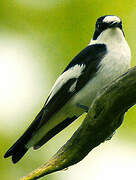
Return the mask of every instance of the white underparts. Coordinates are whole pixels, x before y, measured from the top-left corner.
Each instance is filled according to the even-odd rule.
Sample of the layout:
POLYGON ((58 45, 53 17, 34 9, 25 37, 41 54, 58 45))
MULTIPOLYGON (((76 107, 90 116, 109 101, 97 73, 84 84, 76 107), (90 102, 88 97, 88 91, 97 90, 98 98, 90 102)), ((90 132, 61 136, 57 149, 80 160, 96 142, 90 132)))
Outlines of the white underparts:
POLYGON ((103 58, 100 63, 100 67, 98 71, 94 77, 87 83, 85 87, 84 87, 75 95, 74 96, 71 102, 72 103, 74 104, 79 103, 89 107, 91 103, 99 92, 106 86, 129 69, 130 65, 130 60, 131 56, 130 49, 123 35, 122 31, 118 28, 114 28, 114 29, 111 28, 104 31, 100 35, 97 40, 90 41, 90 45, 95 44, 105 44, 107 49, 107 53, 103 58))
MULTIPOLYGON (((38 143, 41 138, 45 136, 45 134, 55 127, 65 119, 70 118, 74 116, 78 117, 79 116, 85 111, 83 107, 90 107, 90 106, 97 95, 102 89, 118 77, 127 71, 130 66, 130 59, 131 55, 129 47, 126 41, 122 32, 119 28, 110 28, 105 30, 98 36, 97 40, 95 40, 91 41, 90 45, 95 44, 105 44, 107 51, 107 52, 101 61, 100 66, 100 67, 96 73, 86 84, 81 90, 74 94, 74 96, 56 113, 48 120, 31 139, 26 146, 28 148, 33 146, 37 143, 38 143), (79 104, 79 106, 76 105, 79 104)), ((53 96, 58 92, 60 88, 62 88, 64 84, 66 84, 69 80, 73 78, 78 79, 78 78, 82 73, 85 68, 85 65, 81 65, 77 64, 66 71, 57 79, 51 91, 50 96, 47 102, 48 103, 53 96)), ((69 89, 70 92, 74 92, 76 85, 76 79, 69 89)))

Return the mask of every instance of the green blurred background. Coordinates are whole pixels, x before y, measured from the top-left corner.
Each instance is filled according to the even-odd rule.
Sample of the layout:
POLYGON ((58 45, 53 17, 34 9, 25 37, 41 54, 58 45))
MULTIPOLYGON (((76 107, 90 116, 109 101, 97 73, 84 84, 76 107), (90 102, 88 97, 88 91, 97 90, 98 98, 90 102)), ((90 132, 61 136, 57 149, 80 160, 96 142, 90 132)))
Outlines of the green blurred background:
MULTIPOLYGON (((53 84, 58 75, 62 72, 64 68, 75 55, 88 44, 93 34, 96 19, 102 15, 111 14, 117 15, 122 18, 126 38, 131 48, 132 54, 132 66, 136 65, 136 1, 122 0, 114 1, 104 0, 106 1, 96 0, 45 0, 0 0, 0 179, 5 180, 15 180, 26 174, 44 163, 68 140, 80 124, 80 122, 75 122, 69 127, 64 130, 40 149, 36 151, 30 150, 17 164, 13 165, 10 158, 5 160, 3 156, 6 151, 17 139, 25 130, 42 107, 53 84)), ((67 170, 42 178, 48 180, 71 180, 75 179, 82 180, 96 180, 121 179, 126 180, 131 178, 136 179, 135 171, 136 167, 136 110, 134 106, 126 114, 124 123, 114 136, 111 141, 105 143, 93 150, 83 161, 67 170)))

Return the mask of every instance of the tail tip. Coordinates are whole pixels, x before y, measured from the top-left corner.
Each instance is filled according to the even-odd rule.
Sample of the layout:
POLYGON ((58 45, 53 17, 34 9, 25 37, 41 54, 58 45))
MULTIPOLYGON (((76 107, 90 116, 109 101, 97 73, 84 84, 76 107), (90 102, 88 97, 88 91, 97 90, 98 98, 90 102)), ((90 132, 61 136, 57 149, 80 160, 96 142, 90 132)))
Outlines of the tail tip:
POLYGON ((10 149, 4 154, 4 158, 7 158, 12 155, 10 149))
POLYGON ((8 158, 8 157, 12 156, 12 161, 14 164, 18 162, 24 155, 28 150, 25 146, 21 146, 19 147, 17 146, 12 149, 13 148, 11 148, 5 153, 4 158, 8 158))

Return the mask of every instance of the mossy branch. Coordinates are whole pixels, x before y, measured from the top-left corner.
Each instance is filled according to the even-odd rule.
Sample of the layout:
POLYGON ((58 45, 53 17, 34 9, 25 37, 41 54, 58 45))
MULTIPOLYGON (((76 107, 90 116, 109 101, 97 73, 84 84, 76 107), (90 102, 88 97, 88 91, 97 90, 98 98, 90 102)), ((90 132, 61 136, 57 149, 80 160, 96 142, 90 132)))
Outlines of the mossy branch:
POLYGON ((122 123, 125 112, 136 103, 136 67, 130 69, 127 73, 124 74, 115 81, 108 87, 103 90, 97 97, 92 104, 86 117, 81 125, 78 129, 62 148, 46 163, 41 167, 35 170, 27 176, 24 177, 20 180, 32 180, 37 179, 48 174, 61 170, 79 162, 94 148, 107 139, 122 123))

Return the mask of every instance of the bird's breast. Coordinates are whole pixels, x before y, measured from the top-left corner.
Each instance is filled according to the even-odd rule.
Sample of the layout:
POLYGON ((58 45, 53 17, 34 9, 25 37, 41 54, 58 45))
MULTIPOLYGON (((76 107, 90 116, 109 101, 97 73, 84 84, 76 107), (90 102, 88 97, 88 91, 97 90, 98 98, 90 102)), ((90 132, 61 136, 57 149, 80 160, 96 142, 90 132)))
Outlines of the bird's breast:
MULTIPOLYGON (((70 103, 75 106, 78 104, 84 105, 89 107, 99 92, 101 92, 104 87, 105 87, 118 77, 124 73, 129 69, 130 65, 130 51, 129 47, 125 40, 125 42, 118 44, 113 48, 113 46, 109 46, 107 53, 103 59, 102 59, 98 70, 96 73, 96 75, 91 78, 90 79, 82 89, 72 98, 70 103)), ((80 107, 78 110, 80 114, 80 107)))

